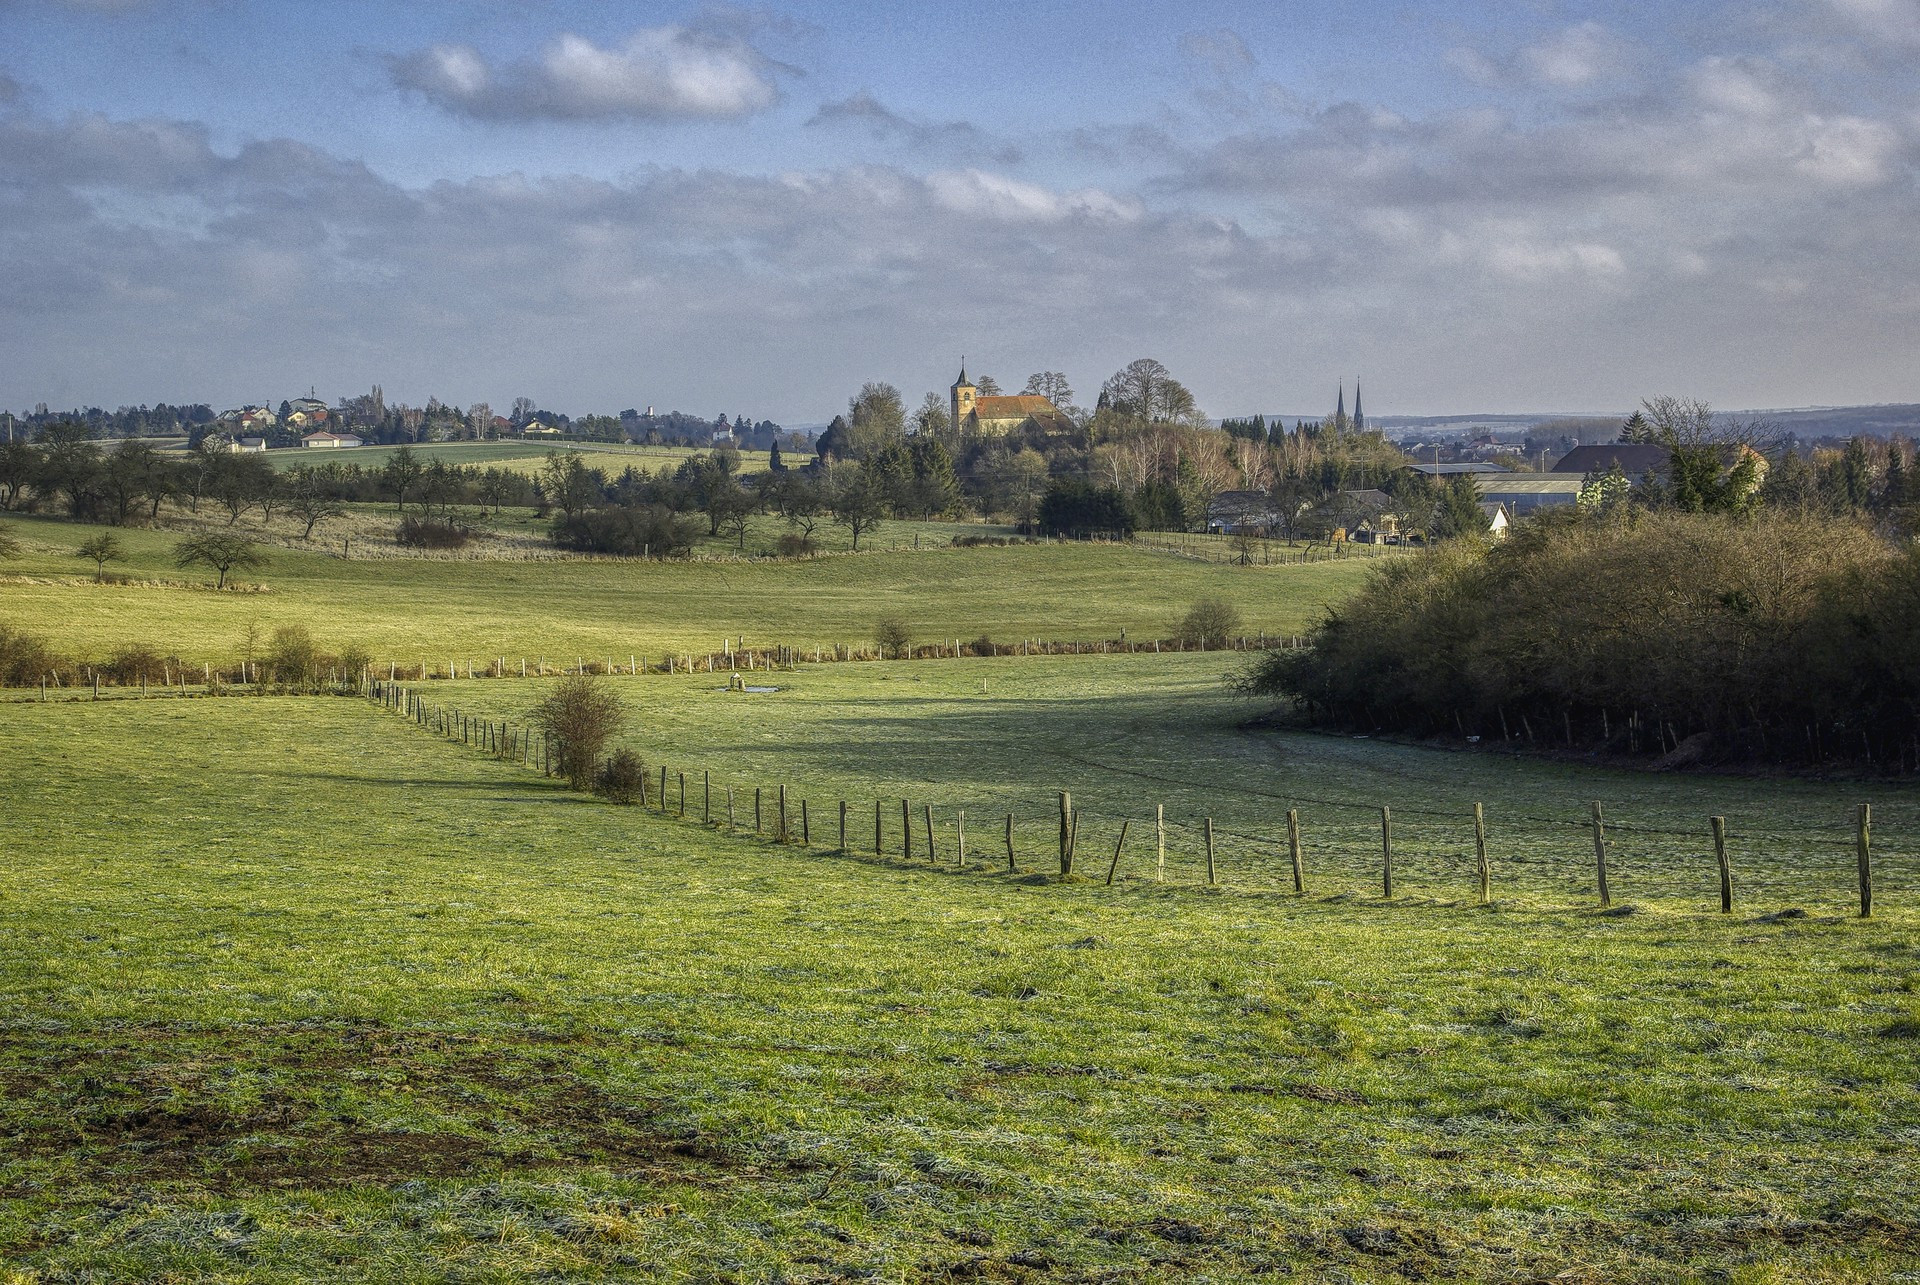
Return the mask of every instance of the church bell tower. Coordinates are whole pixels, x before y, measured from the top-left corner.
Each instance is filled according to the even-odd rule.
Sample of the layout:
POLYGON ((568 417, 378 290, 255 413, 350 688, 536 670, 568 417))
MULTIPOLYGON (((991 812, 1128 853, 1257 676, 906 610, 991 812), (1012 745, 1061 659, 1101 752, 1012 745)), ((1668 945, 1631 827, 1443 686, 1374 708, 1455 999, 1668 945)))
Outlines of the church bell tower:
POLYGON ((968 380, 964 367, 963 359, 958 379, 950 388, 950 407, 953 429, 957 433, 964 427, 965 419, 974 412, 977 398, 977 387, 968 380))

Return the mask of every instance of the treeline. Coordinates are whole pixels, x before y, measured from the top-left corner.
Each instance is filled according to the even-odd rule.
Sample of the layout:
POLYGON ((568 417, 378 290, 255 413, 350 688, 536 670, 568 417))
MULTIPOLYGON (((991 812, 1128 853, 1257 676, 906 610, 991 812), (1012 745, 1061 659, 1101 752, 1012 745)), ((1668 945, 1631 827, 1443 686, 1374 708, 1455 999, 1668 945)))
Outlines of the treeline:
POLYGON ((1887 772, 1920 770, 1920 548, 1888 542, 1859 522, 1817 513, 1762 510, 1755 515, 1629 511, 1614 516, 1567 508, 1535 516, 1490 550, 1467 544, 1383 565, 1360 594, 1331 612, 1307 651, 1265 655, 1246 679, 1253 692, 1283 696, 1314 723, 1349 729, 1570 746, 1619 754, 1778 764, 1852 763, 1887 772))

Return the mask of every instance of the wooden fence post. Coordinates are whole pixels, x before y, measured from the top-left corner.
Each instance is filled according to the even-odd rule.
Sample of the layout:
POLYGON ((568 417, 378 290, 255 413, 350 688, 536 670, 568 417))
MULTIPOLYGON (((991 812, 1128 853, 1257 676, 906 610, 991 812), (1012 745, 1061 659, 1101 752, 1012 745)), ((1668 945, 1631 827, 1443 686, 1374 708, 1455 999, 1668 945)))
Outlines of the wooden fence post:
POLYGON ((928 804, 924 806, 924 825, 928 860, 931 864, 937 860, 933 829, 932 807, 928 804))
POLYGON ((1118 861, 1121 855, 1131 821, 1123 820, 1123 826, 1116 844, 1106 879, 1106 886, 1111 886, 1114 880, 1118 861))
POLYGON ((1070 829, 1072 814, 1071 796, 1068 791, 1060 791, 1058 795, 1059 822, 1058 841, 1058 850, 1060 873, 1064 876, 1071 873, 1070 829))
POLYGON ((876 799, 874 809, 874 854, 877 858, 883 855, 883 833, 882 829, 883 811, 882 801, 876 799))
POLYGON ((839 837, 838 852, 843 855, 847 853, 847 820, 848 808, 845 799, 839 801, 839 837))
POLYGON ((1166 831, 1163 804, 1156 804, 1156 857, 1154 877, 1156 882, 1163 882, 1165 878, 1165 865, 1166 831))
POLYGON ((1482 803, 1476 801, 1473 806, 1478 884, 1479 904, 1484 906, 1490 903, 1490 870, 1487 851, 1484 812, 1482 803))
POLYGON ((910 806, 909 800, 902 798, 901 803, 902 829, 901 847, 902 859, 908 861, 912 860, 910 806))
POLYGON ((1732 914, 1732 885, 1729 861, 1726 850, 1725 817, 1713 816, 1710 821, 1719 876, 1721 913, 1732 914))
POLYGON ((787 797, 787 786, 783 783, 778 786, 778 842, 785 844, 790 842, 790 833, 788 820, 787 797))
POLYGON ((1858 805, 1856 823, 1856 848, 1860 907, 1859 918, 1870 918, 1872 913, 1872 884, 1870 859, 1871 821, 1872 817, 1870 804, 1863 803, 1858 805))
POLYGON ((1216 884, 1214 827, 1212 819, 1209 815, 1205 820, 1206 865, 1207 871, 1207 882, 1210 887, 1216 884))
POLYGON ((810 826, 808 801, 803 798, 800 804, 802 828, 802 848, 810 847, 810 826))
POLYGON ((640 806, 644 809, 649 806, 648 791, 648 774, 643 770, 639 775, 640 795, 640 806))
POLYGON ((1391 818, 1390 808, 1383 805, 1380 809, 1382 840, 1383 862, 1383 898, 1391 899, 1393 894, 1392 843, 1391 818))
POLYGON ((703 770, 703 822, 708 825, 712 824, 711 789, 710 770, 703 770))
POLYGON ((1610 891, 1608 883, 1604 823, 1601 803, 1595 800, 1591 805, 1591 817, 1599 897, 1602 907, 1610 906, 1610 891))
POLYGON ((667 768, 663 763, 659 770, 659 807, 664 817, 668 807, 666 795, 667 779, 667 768))
POLYGON ((761 834, 763 830, 762 819, 762 788, 756 786, 754 796, 755 835, 761 834))
POLYGON ((1014 842, 1014 815, 1010 813, 1006 816, 1005 833, 1005 843, 1007 858, 1007 870, 1010 874, 1016 871, 1016 864, 1014 842))
POLYGON ((1294 888, 1295 894, 1304 895, 1304 879, 1299 814, 1297 809, 1290 809, 1287 814, 1289 848, 1294 888))
POLYGON ((730 783, 726 788, 726 796, 727 829, 730 834, 735 830, 735 809, 734 788, 730 783))
POLYGON ((956 812, 956 837, 957 853, 956 864, 957 868, 964 869, 966 865, 965 834, 964 826, 965 820, 965 813, 963 809, 956 812))

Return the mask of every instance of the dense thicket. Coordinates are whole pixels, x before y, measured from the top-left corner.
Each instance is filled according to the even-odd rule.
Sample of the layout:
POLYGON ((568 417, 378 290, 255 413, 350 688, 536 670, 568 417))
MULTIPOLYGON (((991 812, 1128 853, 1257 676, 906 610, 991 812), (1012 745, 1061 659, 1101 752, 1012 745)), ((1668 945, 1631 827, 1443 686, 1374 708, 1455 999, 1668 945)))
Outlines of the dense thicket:
POLYGON ((1920 549, 1894 547, 1857 524, 1820 516, 1765 513, 1748 521, 1715 514, 1633 513, 1612 520, 1566 512, 1521 523, 1505 543, 1485 552, 1471 543, 1384 565, 1360 595, 1330 613, 1309 651, 1270 654, 1249 675, 1253 691, 1288 696, 1313 720, 1336 726, 1601 746, 1622 753, 1666 754, 1684 742, 1711 758, 1793 763, 1860 760, 1893 771, 1920 767, 1920 549))

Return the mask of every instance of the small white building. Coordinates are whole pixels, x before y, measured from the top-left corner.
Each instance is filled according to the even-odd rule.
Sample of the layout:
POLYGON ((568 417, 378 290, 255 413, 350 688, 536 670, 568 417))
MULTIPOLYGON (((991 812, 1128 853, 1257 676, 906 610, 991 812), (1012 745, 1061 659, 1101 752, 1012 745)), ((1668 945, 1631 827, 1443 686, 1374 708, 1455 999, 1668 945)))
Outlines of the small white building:
POLYGON ((1479 507, 1486 517, 1488 524, 1488 534, 1491 539, 1500 540, 1506 537, 1510 524, 1510 520, 1506 505, 1499 502, 1482 502, 1479 507))
POLYGON ((301 437, 301 445, 306 448, 338 448, 357 447, 363 444, 362 439, 353 435, 321 430, 301 437))
POLYGON ((231 453, 263 453, 268 449, 266 438, 258 436, 245 436, 232 440, 229 448, 231 453))

